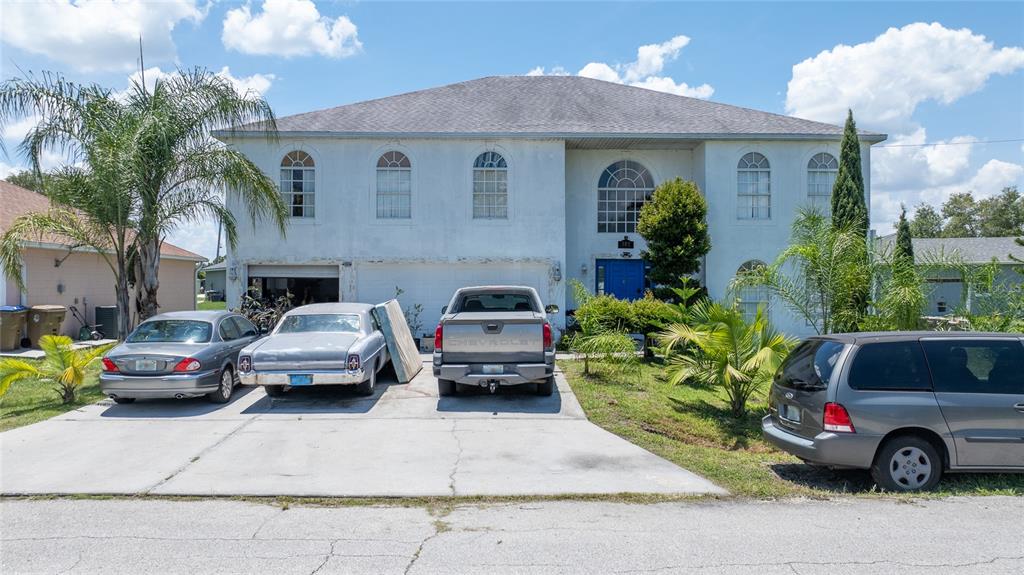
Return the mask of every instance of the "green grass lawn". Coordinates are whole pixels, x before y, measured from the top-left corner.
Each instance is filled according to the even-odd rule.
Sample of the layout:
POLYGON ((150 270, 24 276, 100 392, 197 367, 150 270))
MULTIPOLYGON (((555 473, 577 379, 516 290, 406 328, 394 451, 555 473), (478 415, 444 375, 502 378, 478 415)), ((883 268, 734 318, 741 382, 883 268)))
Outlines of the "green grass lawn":
POLYGON ((98 375, 100 369, 98 361, 91 366, 85 382, 79 390, 78 399, 74 404, 62 404, 59 394, 50 386, 35 380, 24 380, 15 382, 4 396, 0 400, 0 432, 40 421, 94 402, 104 397, 99 388, 98 375))
POLYGON ((222 310, 227 309, 226 302, 222 301, 208 301, 202 300, 197 302, 197 310, 222 310))
MULTIPOLYGON (((761 498, 797 496, 826 497, 839 494, 874 494, 875 490, 869 474, 858 471, 833 471, 807 466, 794 457, 777 450, 761 438, 760 420, 768 410, 762 399, 755 402, 746 418, 737 421, 730 415, 727 404, 716 389, 687 385, 673 386, 667 383, 662 365, 644 362, 637 370, 622 372, 600 367, 589 376, 582 375, 583 362, 559 361, 589 419, 596 424, 652 452, 706 477, 736 495, 761 498)), ((964 474, 945 476, 933 495, 1024 495, 1024 474, 964 474)))

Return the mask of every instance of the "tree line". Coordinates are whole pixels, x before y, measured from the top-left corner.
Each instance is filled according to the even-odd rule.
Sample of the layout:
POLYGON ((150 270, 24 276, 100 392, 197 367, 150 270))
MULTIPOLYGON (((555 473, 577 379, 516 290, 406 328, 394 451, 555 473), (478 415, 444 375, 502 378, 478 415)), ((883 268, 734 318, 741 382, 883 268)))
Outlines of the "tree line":
POLYGON ((997 237, 1024 236, 1024 198, 1018 191, 1017 186, 1004 187, 998 195, 987 198, 976 200, 971 192, 954 193, 937 209, 929 203, 918 204, 910 221, 910 231, 913 237, 922 238, 997 237))

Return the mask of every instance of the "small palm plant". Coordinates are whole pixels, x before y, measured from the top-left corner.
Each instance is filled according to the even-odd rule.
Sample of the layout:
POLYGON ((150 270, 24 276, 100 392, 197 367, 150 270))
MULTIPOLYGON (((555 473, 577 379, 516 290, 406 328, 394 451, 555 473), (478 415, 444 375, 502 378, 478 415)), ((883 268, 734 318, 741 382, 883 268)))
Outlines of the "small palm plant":
POLYGON ((766 316, 759 309, 753 321, 748 323, 737 308, 708 300, 702 300, 688 307, 690 324, 678 323, 669 326, 657 337, 668 355, 668 371, 671 383, 678 384, 687 381, 721 388, 725 391, 732 415, 738 419, 746 414, 748 401, 767 384, 788 353, 797 344, 796 340, 774 330, 766 316))
POLYGON ((14 358, 6 358, 0 361, 0 397, 6 394, 13 383, 27 379, 35 379, 42 383, 54 385, 54 391, 59 394, 63 403, 68 404, 75 402, 78 391, 85 381, 88 367, 105 353, 110 346, 95 347, 84 349, 74 349, 71 337, 46 335, 40 338, 39 344, 46 356, 39 362, 32 362, 14 358))

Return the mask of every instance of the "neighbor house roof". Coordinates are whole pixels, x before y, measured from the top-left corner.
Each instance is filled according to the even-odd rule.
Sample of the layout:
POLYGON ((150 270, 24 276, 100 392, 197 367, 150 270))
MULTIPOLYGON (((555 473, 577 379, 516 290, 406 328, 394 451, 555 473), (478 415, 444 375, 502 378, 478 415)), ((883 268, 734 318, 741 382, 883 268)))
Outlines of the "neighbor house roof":
MULTIPOLYGON (((5 181, 0 180, 0 234, 4 233, 13 223, 16 218, 29 213, 46 212, 51 208, 50 200, 45 196, 34 191, 20 187, 5 181)), ((204 257, 164 241, 161 250, 161 256, 177 259, 204 261, 204 257)), ((50 244, 54 246, 67 246, 72 243, 67 237, 51 234, 42 234, 34 240, 40 244, 50 244)))
MULTIPOLYGON (((942 257, 953 258, 969 264, 980 264, 991 263, 993 259, 1000 263, 1013 264, 1017 263, 1009 258, 1010 253, 1020 259, 1024 260, 1024 247, 1017 244, 1014 237, 969 237, 967 238, 914 238, 912 242, 916 261, 920 261, 923 257, 938 258, 942 257)), ((895 240, 895 234, 891 234, 878 239, 886 249, 891 249, 892 245, 895 240)))
MULTIPOLYGON (((577 76, 495 76, 279 118, 277 122, 278 131, 316 135, 323 135, 514 136, 541 136, 571 138, 619 137, 713 139, 761 138, 768 139, 840 139, 843 127, 688 97, 577 76)), ((220 137, 260 133, 260 124, 251 124, 240 129, 242 134, 223 131, 216 133, 220 137)), ((862 139, 871 142, 885 140, 884 134, 860 132, 862 139)))

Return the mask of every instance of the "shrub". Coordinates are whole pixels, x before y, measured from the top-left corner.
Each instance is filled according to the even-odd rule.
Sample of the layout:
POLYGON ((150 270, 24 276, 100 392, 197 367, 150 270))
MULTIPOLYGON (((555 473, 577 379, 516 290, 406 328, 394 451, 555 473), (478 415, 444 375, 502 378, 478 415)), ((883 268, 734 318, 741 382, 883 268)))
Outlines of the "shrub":
POLYGON ((633 307, 629 301, 621 300, 609 295, 598 295, 590 298, 576 310, 575 317, 583 333, 588 334, 594 334, 606 331, 613 331, 630 332, 636 323, 636 317, 633 307))
POLYGON ((653 281, 663 284, 672 284, 682 277, 697 271, 700 267, 702 257, 707 254, 711 246, 706 219, 707 207, 703 196, 695 183, 677 178, 660 184, 654 191, 652 198, 641 208, 636 231, 647 241, 647 247, 642 256, 653 265, 649 276, 653 281))
POLYGON ((591 361, 595 361, 618 370, 636 366, 639 361, 634 341, 627 333, 619 331, 606 331, 591 334, 579 333, 573 335, 569 345, 570 351, 583 357, 584 365, 584 374, 590 374, 591 361))

